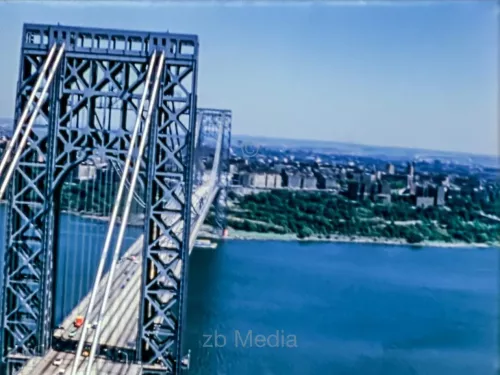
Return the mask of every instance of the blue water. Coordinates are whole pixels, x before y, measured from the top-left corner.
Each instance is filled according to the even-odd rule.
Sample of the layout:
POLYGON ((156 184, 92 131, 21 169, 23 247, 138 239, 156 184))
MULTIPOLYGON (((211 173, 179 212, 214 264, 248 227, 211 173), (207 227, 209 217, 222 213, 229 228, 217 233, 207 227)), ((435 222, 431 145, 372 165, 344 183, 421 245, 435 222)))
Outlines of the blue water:
MULTIPOLYGON (((354 244, 303 244, 291 242, 228 241, 215 250, 197 250, 191 255, 185 347, 192 349, 191 375, 271 375, 407 375, 495 375, 497 322, 497 250, 423 248, 419 250, 406 247, 354 244), (279 347, 272 335, 277 333, 279 347), (253 342, 245 340, 250 332, 253 342)), ((95 220, 83 219, 67 215, 61 220, 61 261, 77 265, 80 271, 61 267, 58 282, 57 311, 58 320, 72 308, 84 289, 90 288, 98 254, 105 236, 106 224, 95 220)), ((139 234, 140 228, 130 228, 125 246, 129 245, 139 234)), ((0 243, 4 244, 4 235, 0 232, 0 243)), ((4 228, 2 211, 0 229, 4 228)))
MULTIPOLYGON (((56 294, 55 324, 59 324, 73 309, 83 297, 91 290, 108 228, 108 223, 97 219, 83 218, 73 215, 61 214, 60 225, 58 236, 59 248, 56 294)), ((122 254, 137 239, 142 232, 142 228, 129 227, 126 231, 121 250, 122 254)), ((5 248, 5 205, 0 205, 0 227, 1 271, 3 274, 3 265, 4 261, 3 252, 5 248)), ((105 270, 109 269, 113 249, 115 244, 119 226, 117 226, 112 240, 105 270)), ((0 283, 4 283, 2 277, 0 283)))
POLYGON ((497 254, 495 250, 425 248, 417 251, 412 248, 354 244, 301 244, 292 242, 235 241, 224 244, 216 251, 199 251, 192 254, 189 289, 187 340, 192 351, 193 365, 191 374, 268 374, 403 375, 407 374, 436 375, 491 375, 495 373, 497 318, 497 254), (285 338, 285 345, 273 346, 277 341, 272 339, 261 348, 244 341, 249 331, 256 335, 268 336, 279 331, 285 338), (286 340, 295 335, 297 347, 287 347, 286 340), (205 343, 215 332, 218 336, 218 348, 214 338, 205 343))

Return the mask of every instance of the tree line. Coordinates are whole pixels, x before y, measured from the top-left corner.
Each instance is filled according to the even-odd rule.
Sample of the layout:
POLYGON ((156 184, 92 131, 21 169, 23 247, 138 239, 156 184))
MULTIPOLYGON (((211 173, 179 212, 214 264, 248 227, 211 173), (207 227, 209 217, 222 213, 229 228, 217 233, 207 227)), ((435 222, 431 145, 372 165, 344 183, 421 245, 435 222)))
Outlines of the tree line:
POLYGON ((240 197, 233 193, 229 195, 236 207, 229 215, 243 220, 229 220, 230 226, 236 229, 259 232, 292 233, 301 238, 316 236, 328 238, 332 235, 362 236, 405 239, 408 243, 417 243, 425 240, 450 242, 457 241, 472 243, 500 242, 500 225, 482 217, 481 212, 492 212, 499 202, 490 202, 486 204, 474 203, 466 197, 457 199, 443 207, 418 208, 405 201, 399 200, 389 204, 377 204, 367 200, 359 202, 350 200, 340 195, 336 195, 326 192, 312 192, 281 190, 274 190, 240 197), (269 224, 273 224, 278 227, 270 227, 269 224))

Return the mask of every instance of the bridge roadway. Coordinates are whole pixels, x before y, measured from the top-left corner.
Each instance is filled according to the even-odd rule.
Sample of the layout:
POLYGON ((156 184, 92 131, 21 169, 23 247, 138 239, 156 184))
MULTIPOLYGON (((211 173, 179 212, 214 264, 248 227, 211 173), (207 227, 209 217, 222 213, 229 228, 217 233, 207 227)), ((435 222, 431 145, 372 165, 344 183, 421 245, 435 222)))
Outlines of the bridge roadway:
MULTIPOLYGON (((104 375, 118 374, 123 375, 133 375, 142 373, 143 366, 136 364, 126 364, 126 358, 132 360, 134 355, 138 330, 138 315, 140 296, 143 235, 141 235, 122 257, 115 271, 115 279, 111 289, 109 307, 104 318, 100 339, 101 349, 93 366, 95 374, 104 375)), ((70 373, 81 331, 80 327, 71 338, 69 333, 75 331, 73 324, 77 316, 85 314, 90 298, 90 291, 75 309, 71 312, 58 329, 54 333, 54 348, 49 350, 45 357, 36 357, 29 360, 18 375, 34 375, 57 374, 59 370, 66 369, 65 373, 70 373), (64 362, 57 368, 53 363, 56 358, 61 358, 64 362)), ((218 189, 214 183, 214 179, 208 178, 196 191, 193 195, 192 203, 195 208, 203 197, 207 197, 202 208, 192 223, 190 242, 190 252, 192 251, 194 243, 208 211, 217 193, 218 189)), ((90 323, 96 322, 100 304, 101 304, 108 275, 107 273, 101 281, 98 293, 96 297, 96 307, 91 315, 90 323)), ((174 269, 175 276, 179 279, 181 270, 181 263, 179 259, 174 269)), ((174 226, 174 230, 179 236, 182 230, 182 222, 174 226)), ((90 333, 86 342, 91 343, 93 339, 94 329, 89 329, 90 333)), ((87 360, 83 360, 78 369, 83 374, 87 360)))

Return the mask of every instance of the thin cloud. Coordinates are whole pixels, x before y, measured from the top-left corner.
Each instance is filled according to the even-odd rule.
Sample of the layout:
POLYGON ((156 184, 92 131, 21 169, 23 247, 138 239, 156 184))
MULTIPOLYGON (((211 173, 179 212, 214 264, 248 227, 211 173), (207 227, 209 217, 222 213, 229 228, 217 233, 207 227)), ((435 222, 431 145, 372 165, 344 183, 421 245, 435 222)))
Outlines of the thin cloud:
POLYGON ((278 6, 300 6, 321 5, 344 6, 358 7, 369 6, 430 6, 444 5, 452 3, 459 4, 471 3, 471 1, 456 2, 443 0, 339 0, 240 0, 171 0, 167 1, 163 0, 146 0, 142 1, 138 0, 82 0, 64 1, 50 0, 41 2, 38 0, 21 0, 15 1, 4 0, 3 2, 9 4, 32 4, 52 6, 93 7, 97 6, 112 7, 116 6, 137 8, 156 7, 182 6, 186 7, 215 6, 265 6, 269 7, 278 6))

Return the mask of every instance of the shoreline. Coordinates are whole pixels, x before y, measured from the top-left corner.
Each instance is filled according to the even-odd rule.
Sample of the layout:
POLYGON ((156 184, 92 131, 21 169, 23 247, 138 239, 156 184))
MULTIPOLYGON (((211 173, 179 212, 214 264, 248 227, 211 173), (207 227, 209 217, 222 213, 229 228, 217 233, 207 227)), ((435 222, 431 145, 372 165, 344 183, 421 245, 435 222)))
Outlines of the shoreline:
POLYGON ((349 243, 377 244, 384 245, 422 247, 458 248, 491 248, 500 247, 500 244, 496 243, 491 244, 483 243, 450 242, 436 241, 423 241, 419 243, 409 243, 403 239, 393 239, 373 237, 335 235, 331 235, 331 238, 320 238, 316 236, 302 239, 293 234, 280 234, 270 233, 252 232, 230 229, 228 235, 224 240, 244 240, 248 241, 255 240, 278 241, 294 241, 307 243, 308 242, 349 243))
MULTIPOLYGON (((228 236, 223 240, 266 241, 294 241, 306 243, 310 242, 339 243, 350 243, 373 244, 397 246, 426 247, 453 248, 496 248, 500 247, 500 243, 477 243, 455 242, 431 241, 424 241, 417 243, 408 243, 405 239, 373 237, 336 235, 330 235, 330 238, 320 238, 317 236, 313 236, 306 238, 299 238, 294 234, 283 234, 256 232, 249 232, 230 228, 228 236)), ((109 221, 109 216, 102 216, 85 214, 69 211, 61 211, 61 213, 82 218, 104 222, 109 221)), ((215 239, 220 237, 201 230, 199 236, 215 239)), ((144 224, 137 222, 145 220, 143 218, 128 224, 128 226, 140 227, 144 224)), ((122 223, 118 219, 116 224, 122 223)))
MULTIPOLYGON (((61 213, 72 216, 74 216, 90 220, 93 220, 103 222, 108 222, 108 224, 110 220, 110 216, 103 216, 88 214, 82 214, 75 212, 62 210, 61 213)), ((134 221, 127 224, 127 226, 140 227, 144 226, 143 225, 144 218, 133 218, 134 221), (142 219, 142 222, 138 222, 141 221, 142 219)), ((121 219, 119 216, 116 221, 116 225, 121 224, 121 219)))

